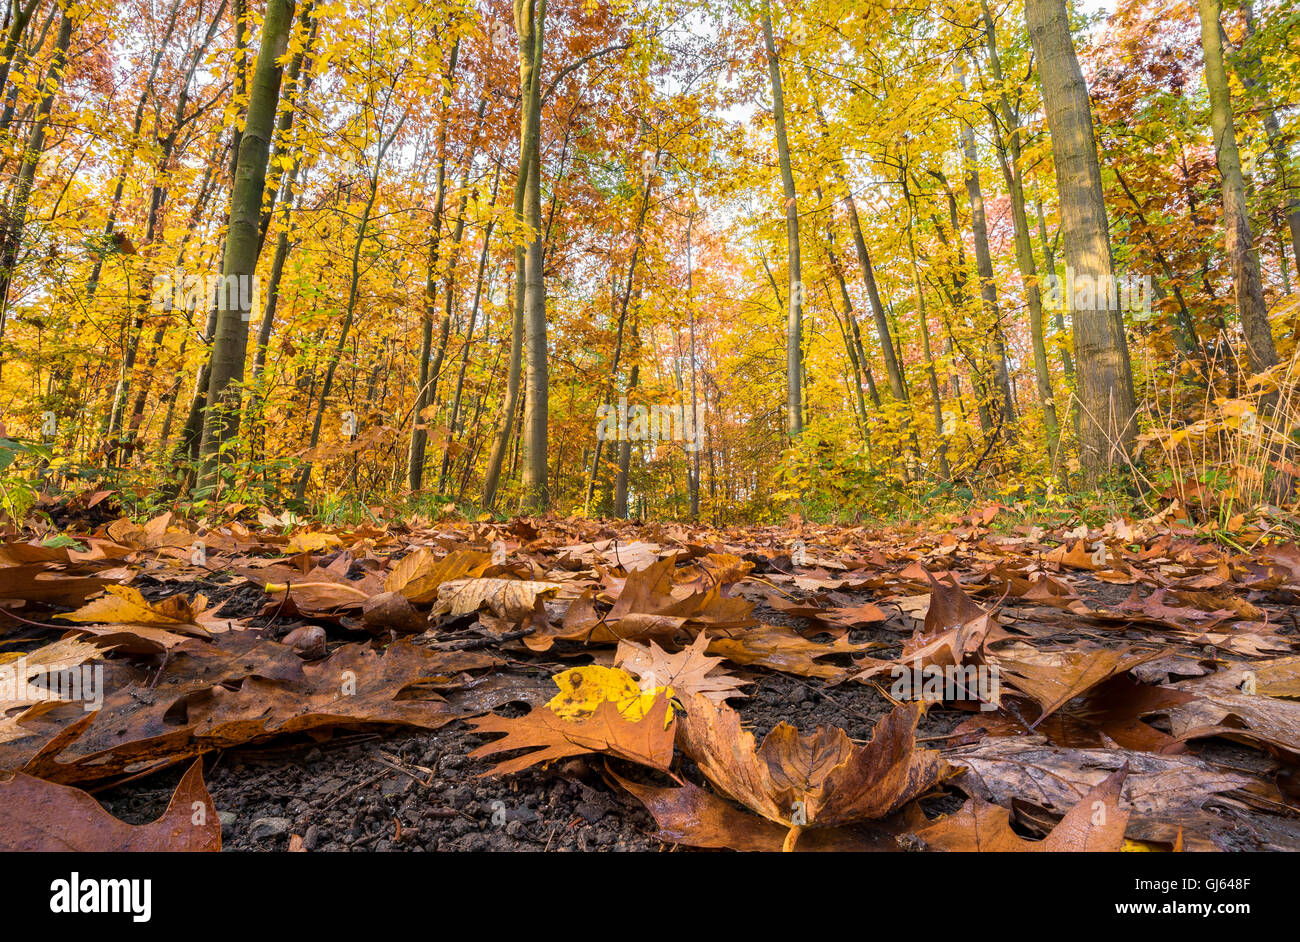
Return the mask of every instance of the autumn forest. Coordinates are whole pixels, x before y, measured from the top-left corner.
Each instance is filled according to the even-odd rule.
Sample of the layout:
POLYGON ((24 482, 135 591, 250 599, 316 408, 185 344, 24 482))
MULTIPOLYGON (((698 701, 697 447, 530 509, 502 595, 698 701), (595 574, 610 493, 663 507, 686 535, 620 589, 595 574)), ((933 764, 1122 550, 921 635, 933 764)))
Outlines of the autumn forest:
MULTIPOLYGON (((0 47, 0 851, 1130 851, 1300 850, 1300 5, 1288 0, 4 0, 0 47)), ((1173 915, 1250 913, 1251 882, 1237 866, 1184 898, 1117 865, 1031 893, 1045 873, 997 870, 1019 917, 1031 895, 1059 919, 1157 900, 1173 915)), ((137 923, 168 902, 191 929, 203 864, 154 867, 153 885, 40 867, 14 868, 42 885, 12 894, 52 913, 132 912, 137 923)), ((444 886, 430 877, 403 895, 387 877, 306 877, 267 872, 279 918, 335 914, 334 885, 416 902, 444 886)), ((670 873, 581 882, 567 864, 538 880, 621 904, 670 873)), ((927 894, 899 911, 934 908, 935 881, 910 878, 906 862, 870 879, 927 894)))
POLYGON ((20 519, 40 494, 109 482, 139 514, 173 506, 286 506, 347 520, 378 504, 721 521, 764 520, 791 510, 825 519, 912 512, 977 496, 1046 501, 1111 487, 1156 511, 1176 499, 1199 515, 1288 504, 1293 498, 1295 294, 1300 282, 1296 11, 1288 2, 1122 0, 1110 16, 1055 0, 926 3, 477 3, 389 0, 13 0, 5 9, 0 143, 5 201, 0 246, 0 409, 5 427, 5 512, 20 519))

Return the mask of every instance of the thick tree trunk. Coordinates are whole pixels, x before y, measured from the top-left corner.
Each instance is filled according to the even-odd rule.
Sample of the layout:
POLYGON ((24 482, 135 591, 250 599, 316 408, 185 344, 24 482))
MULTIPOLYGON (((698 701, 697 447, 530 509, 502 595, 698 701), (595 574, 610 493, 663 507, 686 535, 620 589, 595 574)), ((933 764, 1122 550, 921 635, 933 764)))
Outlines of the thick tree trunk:
POLYGON ((1071 38, 1066 0, 1026 0, 1026 21, 1037 60, 1056 171, 1067 262, 1075 276, 1093 280, 1095 301, 1088 310, 1073 310, 1073 334, 1080 406, 1080 461, 1088 477, 1095 480, 1101 473, 1126 462, 1136 435, 1136 405, 1123 318, 1113 302, 1113 275, 1108 228, 1088 94, 1071 38))

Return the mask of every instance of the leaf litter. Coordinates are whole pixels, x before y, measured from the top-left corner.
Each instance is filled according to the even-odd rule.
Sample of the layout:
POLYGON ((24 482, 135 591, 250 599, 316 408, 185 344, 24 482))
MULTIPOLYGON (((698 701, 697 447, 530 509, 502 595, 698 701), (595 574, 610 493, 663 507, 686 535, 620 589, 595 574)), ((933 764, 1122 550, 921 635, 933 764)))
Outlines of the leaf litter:
POLYGON ((999 533, 988 510, 923 528, 642 526, 550 518, 497 523, 418 518, 354 527, 285 526, 277 517, 194 525, 171 515, 69 530, 66 546, 48 546, 9 532, 0 556, 0 789, 25 826, 0 829, 5 847, 216 849, 225 846, 321 849, 670 848, 1042 851, 1300 849, 1300 655, 1293 611, 1300 581, 1293 544, 1224 548, 1168 521, 1053 532, 1023 526, 999 533), (187 800, 211 809, 219 824, 181 825, 168 808, 187 800))

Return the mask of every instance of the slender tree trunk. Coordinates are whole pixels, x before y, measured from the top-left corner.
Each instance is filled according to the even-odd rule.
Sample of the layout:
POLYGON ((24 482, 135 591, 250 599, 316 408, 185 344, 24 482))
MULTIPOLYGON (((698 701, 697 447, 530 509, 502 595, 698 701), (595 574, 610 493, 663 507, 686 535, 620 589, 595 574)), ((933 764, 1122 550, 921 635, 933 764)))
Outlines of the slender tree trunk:
MULTIPOLYGON (((476 277, 475 288, 464 340, 449 420, 449 434, 454 441, 459 436, 460 416, 464 385, 472 342, 480 306, 492 235, 495 223, 493 218, 485 228, 476 277)), ((439 492, 445 492, 451 467, 451 449, 447 448, 444 453, 439 479, 439 492)), ((492 200, 495 204, 500 173, 498 168, 492 191, 492 200)))
POLYGON ((1016 261, 1025 290, 1035 370, 1037 398, 1041 407, 1050 450, 1054 457, 1058 451, 1060 431, 1049 369, 1044 332, 1042 299, 1029 230, 1024 193, 1020 121, 1005 91, 1005 83, 996 36, 995 24, 986 0, 980 1, 991 68, 999 89, 997 112, 990 110, 990 118, 1000 165, 1008 187, 1013 221, 1016 261), (998 121, 998 113, 1006 127, 1005 141, 998 121))
POLYGON ((25 234, 28 205, 33 188, 37 166, 44 149, 44 143, 56 93, 62 80, 73 28, 71 8, 67 5, 61 5, 61 20, 52 57, 45 80, 34 124, 30 133, 14 188, 11 204, 0 228, 0 370, 4 364, 2 345, 14 271, 25 234))
MULTIPOLYGON (((1045 213, 1041 199, 1034 197, 1039 237, 1044 259, 1044 269, 1048 274, 1057 275, 1055 254, 1051 241, 1048 236, 1045 213)), ((1075 378, 1073 358, 1068 348, 1062 342, 1060 349, 1063 370, 1068 384, 1074 386, 1075 378)), ((1068 329, 1065 320, 1062 306, 1057 306, 1053 312, 1053 326, 1058 334, 1064 334, 1068 329)), ((1078 428, 1077 409, 1072 407, 1071 412, 1075 419, 1076 433, 1078 428)))
MULTIPOLYGON (((617 519, 628 519, 628 495, 632 442, 625 437, 619 443, 617 475, 615 481, 613 514, 617 519)), ((632 392, 638 387, 640 364, 634 362, 629 373, 628 395, 630 400, 632 392)))
POLYGON ((1224 62, 1220 22, 1221 0, 1198 0, 1205 65, 1205 76, 1210 98, 1211 116, 1222 187, 1223 214, 1227 253, 1233 277, 1237 311, 1245 337, 1247 360, 1252 373, 1261 373, 1278 362, 1278 356, 1270 328, 1257 255, 1254 248, 1237 143, 1228 81, 1224 62))
POLYGON ((540 149, 541 97, 540 79, 543 60, 546 0, 515 0, 515 16, 519 36, 521 89, 528 89, 523 104, 525 120, 522 125, 522 150, 529 153, 527 183, 524 200, 525 220, 529 237, 525 257, 525 330, 526 393, 524 407, 523 474, 521 508, 525 513, 543 513, 549 506, 547 470, 548 406, 548 376, 544 271, 544 235, 541 212, 541 153, 540 149))
MULTIPOLYGON (((653 171, 643 181, 642 201, 633 234, 633 243, 623 290, 619 306, 614 354, 610 369, 610 375, 607 387, 607 398, 614 401, 619 397, 615 396, 618 379, 618 372, 622 355, 625 325, 636 277, 636 267, 642 244, 643 230, 649 207, 653 185, 653 171)), ((590 474, 584 497, 584 514, 590 514, 590 507, 597 484, 604 441, 598 437, 595 445, 590 474)), ((655 151, 656 165, 660 154, 655 151)))
POLYGON ((200 452, 202 463, 202 484, 215 485, 221 450, 239 428, 239 391, 244 375, 252 295, 259 245, 259 227, 268 161, 282 73, 278 60, 284 54, 293 18, 293 0, 268 0, 261 44, 253 76, 244 133, 241 140, 232 190, 231 212, 223 264, 223 289, 220 294, 200 452))
POLYGON ((290 138, 296 115, 303 108, 312 83, 308 53, 316 35, 318 20, 313 16, 315 0, 305 0, 298 14, 297 30, 302 35, 301 46, 291 57, 285 72, 271 158, 269 162, 266 194, 259 221, 259 254, 263 247, 274 215, 285 171, 280 156, 291 148, 295 149, 290 161, 290 182, 285 188, 285 200, 292 200, 292 178, 296 177, 301 145, 295 147, 290 138), (306 63, 309 75, 303 80, 302 75, 306 63))
POLYGON ((783 84, 774 42, 769 0, 764 0, 762 25, 773 100, 773 113, 784 200, 784 214, 786 218, 788 257, 788 301, 786 341, 787 434, 792 438, 798 437, 803 431, 802 360, 802 312, 803 290, 800 260, 800 237, 797 198, 787 134, 783 84))
MULTIPOLYGON (((317 401, 317 405, 308 444, 308 449, 315 449, 319 443, 324 414, 332 388, 337 366, 343 355, 355 316, 360 287, 360 272, 361 255, 371 214, 376 199, 382 163, 386 152, 397 132, 380 145, 366 203, 357 222, 350 266, 349 291, 345 308, 345 315, 335 347, 330 355, 317 401)), ((309 457, 303 462, 296 485, 296 497, 303 501, 311 475, 313 464, 309 457)))
MULTIPOLYGON (((431 402, 431 373, 430 366, 433 348, 433 319, 438 300, 437 281, 441 248, 441 230, 445 205, 446 165, 446 143, 450 118, 448 106, 444 106, 439 132, 438 149, 437 193, 427 263, 418 365, 416 395, 411 418, 412 428, 408 452, 407 486, 413 494, 422 488, 427 436, 425 410, 431 402)), ((444 76, 445 84, 450 85, 455 72, 459 49, 459 38, 452 46, 444 76)))
POLYGON ((921 332, 936 435, 939 442, 937 455, 942 479, 946 481, 952 479, 947 454, 947 443, 944 435, 942 401, 930 336, 923 284, 918 263, 915 239, 915 203, 907 183, 907 173, 905 168, 901 175, 902 192, 907 202, 909 211, 907 230, 908 247, 917 307, 917 319, 921 332))
MULTIPOLYGON (((1273 156, 1284 206, 1284 213, 1289 231, 1293 259, 1300 275, 1300 186, 1291 184, 1291 168, 1284 139, 1278 122, 1276 106, 1273 100, 1269 84, 1263 77, 1263 67, 1253 50, 1249 65, 1258 70, 1260 78, 1256 78, 1248 72, 1241 75, 1242 84, 1258 93, 1263 111, 1263 121, 1269 146, 1273 156)), ((1255 33, 1255 23, 1253 0, 1241 0, 1241 6, 1245 19, 1247 42, 1253 40, 1255 33)), ((1282 274, 1286 290, 1287 272, 1285 248, 1281 248, 1282 274)))
MULTIPOLYGON (((973 129, 967 121, 960 121, 960 135, 964 165, 964 174, 971 212, 971 224, 979 279, 982 316, 979 327, 990 331, 990 344, 994 366, 994 381, 1001 395, 1001 407, 1007 425, 1014 424, 1017 418, 1014 398, 1011 387, 995 279, 988 239, 986 216, 978 167, 978 154, 973 129)), ((960 65, 957 65, 957 76, 961 87, 965 89, 965 77, 960 65)))
POLYGON ((176 0, 171 9, 165 30, 152 59, 149 74, 135 108, 128 145, 116 179, 101 244, 103 249, 96 254, 86 291, 88 299, 96 295, 102 271, 102 265, 113 236, 126 182, 138 148, 145 109, 149 97, 157 92, 154 87, 161 62, 174 29, 181 2, 176 0))
POLYGON ((36 10, 43 0, 28 0, 25 7, 15 0, 12 4, 12 15, 0 52, 0 87, 0 91, 7 91, 9 73, 26 28, 36 10))

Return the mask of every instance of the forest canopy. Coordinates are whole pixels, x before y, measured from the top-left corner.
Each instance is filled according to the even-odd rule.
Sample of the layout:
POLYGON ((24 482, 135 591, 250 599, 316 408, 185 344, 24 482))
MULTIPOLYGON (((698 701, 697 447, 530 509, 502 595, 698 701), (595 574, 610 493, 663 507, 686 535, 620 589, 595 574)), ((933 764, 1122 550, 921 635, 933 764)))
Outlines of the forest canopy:
POLYGON ((904 514, 974 498, 1050 503, 1100 491, 1158 511, 1174 502, 1196 520, 1271 513, 1294 503, 1300 211, 1300 12, 1290 0, 1120 0, 1106 11, 1062 0, 625 2, 409 0, 6 0, 0 56, 0 458, 5 514, 19 523, 43 495, 113 488, 126 512, 147 517, 167 508, 271 507, 352 519, 374 507, 732 521, 904 514))

